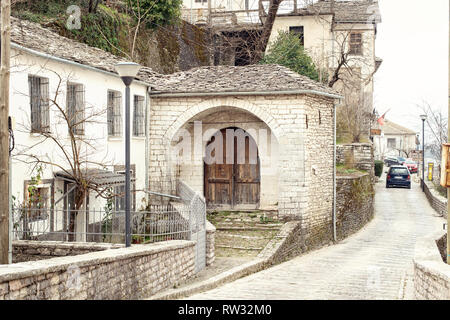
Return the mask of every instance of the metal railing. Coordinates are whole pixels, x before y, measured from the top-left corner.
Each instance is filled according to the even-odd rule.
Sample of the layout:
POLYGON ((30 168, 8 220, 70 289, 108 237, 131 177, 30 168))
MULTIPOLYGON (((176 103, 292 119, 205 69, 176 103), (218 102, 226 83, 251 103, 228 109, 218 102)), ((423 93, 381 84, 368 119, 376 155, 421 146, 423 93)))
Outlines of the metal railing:
MULTIPOLYGON (((81 210, 69 210, 58 208, 13 208, 13 234, 15 240, 41 240, 64 241, 91 242, 124 243, 125 239, 125 211, 119 211, 99 209, 81 210)), ((149 206, 146 211, 137 211, 131 212, 131 219, 132 239, 134 243, 147 243, 171 240, 190 240, 190 217, 192 211, 189 205, 181 204, 169 204, 149 206)))

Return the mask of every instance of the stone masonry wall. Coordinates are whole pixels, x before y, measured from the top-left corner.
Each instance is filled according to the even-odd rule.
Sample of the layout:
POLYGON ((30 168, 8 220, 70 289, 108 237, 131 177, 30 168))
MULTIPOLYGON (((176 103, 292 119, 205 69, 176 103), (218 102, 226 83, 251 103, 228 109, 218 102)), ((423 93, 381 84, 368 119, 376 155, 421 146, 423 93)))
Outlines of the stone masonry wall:
POLYGON ((372 183, 369 174, 362 174, 357 176, 337 176, 336 187, 337 196, 336 203, 336 227, 337 239, 341 240, 360 230, 363 227, 374 217, 374 192, 372 183))
POLYGON ((436 212, 443 216, 443 217, 447 218, 447 199, 439 194, 434 188, 432 182, 426 180, 424 190, 425 190, 425 194, 430 204, 436 212))
POLYGON ((73 256, 93 252, 121 248, 125 246, 121 244, 91 243, 69 242, 45 241, 35 241, 19 240, 17 241, 13 241, 13 263, 42 260, 64 256, 73 256))
POLYGON ((208 266, 212 264, 215 260, 215 237, 216 229, 208 220, 206 223, 206 265, 208 266))
POLYGON ((308 186, 308 200, 305 214, 302 217, 302 231, 306 234, 305 245, 307 251, 329 243, 333 240, 332 221, 333 199, 333 178, 334 126, 334 114, 333 105, 328 104, 324 104, 322 100, 307 98, 305 105, 307 122, 305 130, 307 137, 305 144, 305 170, 307 171, 305 179, 305 185, 308 186))
POLYGON ((301 220, 304 234, 309 235, 310 246, 329 241, 331 234, 330 230, 332 212, 333 134, 333 100, 307 95, 275 95, 271 96, 207 97, 172 98, 152 97, 150 123, 150 190, 169 192, 173 190, 157 190, 165 187, 164 181, 174 180, 175 172, 168 150, 177 131, 202 112, 220 110, 224 107, 232 107, 251 114, 264 121, 278 140, 278 174, 279 190, 277 206, 281 217, 288 219, 301 220))
POLYGON ((129 248, 122 248, 89 253, 80 255, 55 258, 42 261, 24 262, 11 265, 0 265, 0 300, 35 299, 45 300, 54 299, 62 300, 123 299, 123 300, 145 298, 186 279, 193 275, 195 262, 194 242, 177 240, 145 245, 135 245, 129 248))
POLYGON ((336 146, 336 162, 339 164, 343 164, 352 161, 356 168, 366 171, 374 175, 374 159, 373 148, 371 143, 354 143, 352 144, 344 144, 336 146))
POLYGON ((418 241, 415 248, 414 265, 414 290, 416 299, 423 300, 450 300, 450 265, 448 265, 443 261, 437 245, 436 241, 442 237, 442 234, 437 234, 424 238, 418 241))

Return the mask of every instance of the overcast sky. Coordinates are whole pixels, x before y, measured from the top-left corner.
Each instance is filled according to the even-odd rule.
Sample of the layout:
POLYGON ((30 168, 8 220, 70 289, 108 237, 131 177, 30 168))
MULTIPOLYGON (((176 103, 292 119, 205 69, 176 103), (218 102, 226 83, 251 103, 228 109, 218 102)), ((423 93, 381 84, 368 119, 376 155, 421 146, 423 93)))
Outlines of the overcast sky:
POLYGON ((448 51, 449 31, 449 0, 379 0, 382 22, 379 26, 376 44, 376 55, 384 60, 375 77, 375 93, 374 104, 380 115, 390 109, 385 118, 416 131, 421 131, 420 110, 415 106, 426 100, 436 108, 441 108, 447 115, 448 91, 448 71, 449 55, 448 51))

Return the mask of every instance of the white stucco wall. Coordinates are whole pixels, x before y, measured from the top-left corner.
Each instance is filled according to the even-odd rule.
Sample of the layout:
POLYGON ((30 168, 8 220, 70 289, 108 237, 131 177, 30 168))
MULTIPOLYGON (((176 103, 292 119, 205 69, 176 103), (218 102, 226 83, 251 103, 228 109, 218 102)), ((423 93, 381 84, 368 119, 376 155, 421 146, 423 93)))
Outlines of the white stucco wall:
MULTIPOLYGON (((103 112, 94 123, 85 123, 85 137, 91 141, 93 148, 85 147, 88 161, 102 163, 107 165, 109 170, 113 170, 113 165, 124 165, 124 155, 125 109, 124 105, 122 110, 123 122, 122 137, 109 138, 107 128, 107 89, 116 90, 122 92, 122 101, 125 105, 125 92, 122 80, 117 76, 103 73, 33 55, 19 51, 13 50, 12 54, 11 85, 11 103, 10 114, 15 124, 15 139, 16 147, 14 155, 21 151, 27 154, 34 154, 51 162, 55 162, 65 168, 69 168, 69 164, 64 159, 63 154, 53 141, 43 141, 39 134, 30 133, 30 105, 28 76, 33 75, 49 78, 49 93, 50 99, 56 98, 61 107, 66 107, 66 90, 68 81, 83 84, 85 92, 86 114, 94 112, 103 112), (40 145, 26 152, 26 148, 37 144, 40 145)), ((144 189, 146 172, 145 159, 146 141, 145 137, 133 137, 133 129, 131 124, 131 163, 136 165, 136 189, 144 189)), ((24 198, 24 181, 29 180, 33 174, 31 165, 21 162, 24 158, 15 156, 12 161, 12 194, 21 202, 24 198)), ((58 118, 58 111, 50 102, 50 127, 52 132, 58 133, 61 142, 69 146, 68 131, 66 124, 58 118)), ((133 95, 147 96, 146 86, 136 82, 131 85, 131 119, 133 119, 133 95)), ((53 173, 61 170, 57 166, 45 165, 42 179, 53 179, 53 173)), ((103 208, 102 202, 91 195, 90 201, 91 207, 95 205, 103 208)), ((58 183, 55 187, 55 199, 62 195, 62 183, 58 183)), ((136 197, 136 207, 139 208, 143 193, 139 193, 136 197)))

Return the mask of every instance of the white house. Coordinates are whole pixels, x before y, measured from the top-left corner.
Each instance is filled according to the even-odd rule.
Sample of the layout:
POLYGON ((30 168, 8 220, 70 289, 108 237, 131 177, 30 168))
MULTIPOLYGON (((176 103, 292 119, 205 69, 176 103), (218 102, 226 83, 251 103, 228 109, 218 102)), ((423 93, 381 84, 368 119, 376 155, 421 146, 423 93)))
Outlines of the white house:
MULTIPOLYGON (((123 210, 124 203, 122 193, 124 179, 118 174, 123 173, 124 160, 124 83, 114 71, 114 66, 120 59, 103 51, 60 36, 33 23, 12 18, 11 105, 10 114, 15 124, 14 132, 15 144, 12 161, 12 194, 18 203, 25 203, 34 208, 49 208, 53 205, 61 211, 53 217, 52 229, 60 229, 64 220, 63 210, 74 208, 73 194, 69 192, 73 183, 67 173, 72 173, 75 154, 78 154, 84 168, 90 172, 85 177, 105 187, 109 186, 117 196, 114 202, 115 210, 123 210), (62 118, 63 114, 74 116, 72 121, 83 121, 76 127, 75 138, 79 141, 80 150, 72 151, 67 121, 62 118), (32 181, 32 177, 38 176, 38 167, 43 167, 40 181, 32 181), (34 184, 32 192, 28 188, 34 184), (102 170, 96 173, 93 169, 102 170)), ((148 112, 148 85, 140 81, 134 81, 131 87, 132 106, 131 110, 132 124, 131 153, 132 175, 135 189, 139 190, 132 199, 133 208, 145 207, 147 180, 148 149, 147 124, 146 119, 148 112)), ((85 207, 102 209, 106 201, 94 193, 90 193, 85 202, 85 207)), ((83 228, 86 221, 79 220, 78 227, 83 228)), ((98 221, 100 217, 89 217, 98 221)))
POLYGON ((355 96, 359 103, 367 112, 371 113, 373 108, 373 93, 374 89, 373 76, 383 61, 375 55, 375 43, 377 32, 377 24, 381 22, 381 17, 377 1, 367 0, 341 1, 320 0, 291 12, 278 14, 275 20, 269 42, 268 51, 280 32, 285 31, 297 33, 301 39, 306 51, 312 58, 320 73, 322 80, 330 77, 338 66, 342 54, 346 54, 345 72, 341 72, 340 78, 345 79, 345 87, 340 80, 333 87, 344 95, 347 100, 351 100, 356 91, 359 96, 355 96))
POLYGON ((395 157, 399 156, 406 157, 411 157, 415 149, 416 151, 419 144, 418 133, 386 119, 383 125, 376 124, 376 128, 381 130, 381 134, 374 136, 373 145, 374 143, 374 157, 378 160, 383 160, 386 156, 391 156, 395 157))

